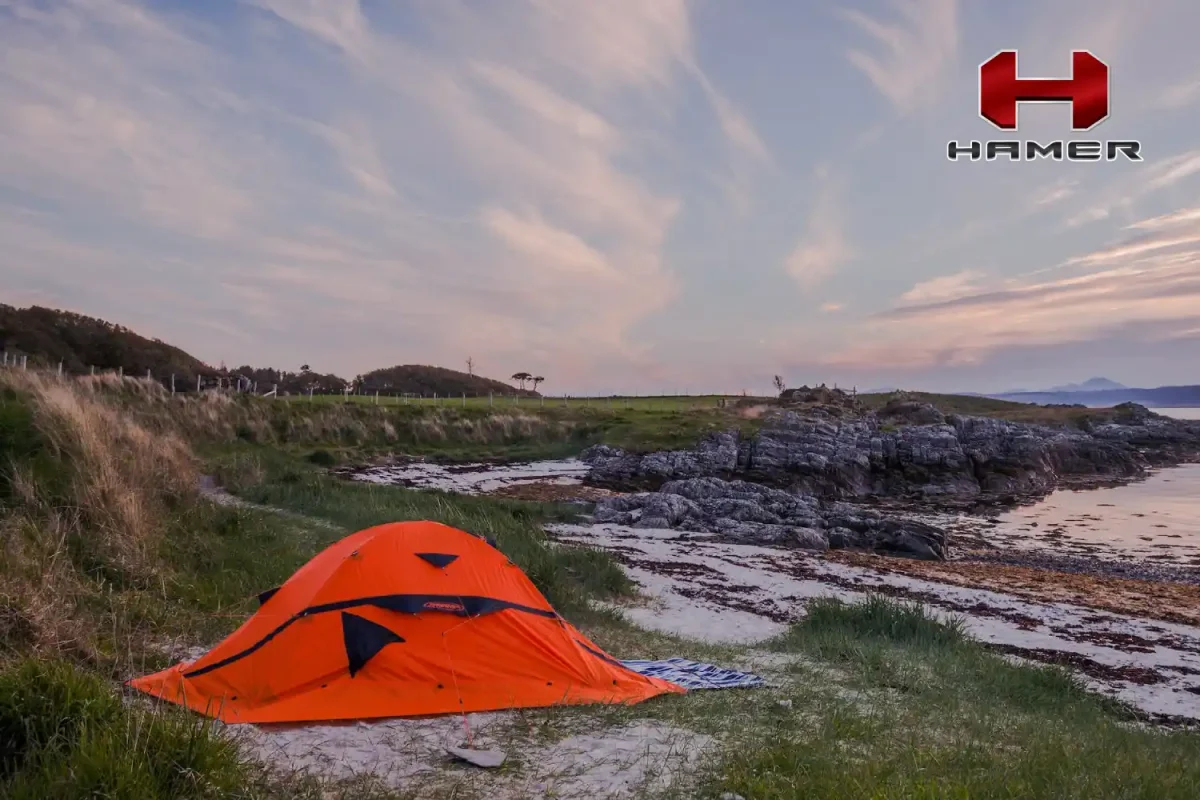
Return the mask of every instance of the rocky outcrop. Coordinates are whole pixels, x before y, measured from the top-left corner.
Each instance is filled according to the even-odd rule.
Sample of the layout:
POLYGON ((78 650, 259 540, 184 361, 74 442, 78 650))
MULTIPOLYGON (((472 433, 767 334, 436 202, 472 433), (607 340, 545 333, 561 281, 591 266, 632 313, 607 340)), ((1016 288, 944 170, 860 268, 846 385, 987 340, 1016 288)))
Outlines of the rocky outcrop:
POLYGON ((639 528, 674 529, 717 534, 737 542, 782 545, 811 550, 857 548, 927 559, 945 558, 946 535, 934 526, 840 502, 824 503, 815 498, 757 484, 713 478, 694 478, 668 482, 657 491, 623 495, 598 500, 592 512, 594 522, 620 524, 639 528))
POLYGON ((829 500, 903 499, 946 508, 1003 503, 1043 496, 1061 483, 1085 479, 1120 479, 1140 476, 1147 467, 1193 459, 1200 455, 1200 424, 1168 419, 1139 407, 1119 408, 1113 419, 1084 429, 1031 425, 986 417, 944 416, 933 406, 912 403, 880 415, 868 413, 851 418, 835 418, 817 409, 803 413, 784 411, 773 415, 756 436, 742 439, 733 431, 709 435, 692 450, 637 454, 602 446, 591 448, 581 456, 591 467, 590 482, 620 488, 657 489, 669 481, 699 477, 745 480, 829 500))
POLYGON ((737 431, 724 431, 710 434, 701 439, 694 449, 645 453, 630 453, 620 449, 604 445, 595 445, 585 450, 579 458, 591 466, 590 478, 600 485, 608 485, 623 488, 657 488, 667 481, 695 477, 731 477, 739 470, 741 443, 737 431))
POLYGON ((1162 417, 1134 404, 1116 408, 1109 418, 1077 428, 1023 424, 994 418, 946 415, 929 405, 900 401, 879 412, 843 417, 815 408, 777 412, 754 437, 741 438, 733 431, 710 434, 689 450, 636 454, 605 446, 591 447, 580 456, 590 466, 589 483, 640 492, 601 500, 595 508, 595 521, 655 528, 672 528, 718 534, 735 540, 788 545, 810 549, 851 548, 933 559, 945 558, 947 543, 943 531, 897 512, 896 505, 922 509, 979 509, 1040 498, 1062 484, 1140 477, 1148 467, 1200 459, 1200 424, 1162 417))

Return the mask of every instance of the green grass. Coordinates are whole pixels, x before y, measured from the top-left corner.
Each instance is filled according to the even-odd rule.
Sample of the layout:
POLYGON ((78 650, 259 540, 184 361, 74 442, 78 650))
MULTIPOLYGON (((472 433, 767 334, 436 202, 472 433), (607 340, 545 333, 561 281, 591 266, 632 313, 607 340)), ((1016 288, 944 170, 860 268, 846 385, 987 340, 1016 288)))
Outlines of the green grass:
POLYGON ((499 548, 516 564, 522 568, 551 604, 564 613, 586 611, 588 599, 618 596, 631 591, 630 581, 606 553, 585 548, 557 546, 549 542, 540 525, 545 522, 573 518, 573 510, 553 505, 500 500, 351 482, 331 477, 288 454, 277 451, 243 449, 226 453, 216 464, 218 474, 231 491, 244 499, 332 523, 349 532, 388 522, 427 519, 495 539, 499 548))
POLYGON ((157 405, 134 410, 149 417, 158 428, 180 429, 195 445, 207 447, 234 444, 258 444, 298 451, 319 448, 342 454, 402 453, 435 457, 447 460, 494 459, 524 460, 573 456, 592 444, 604 443, 636 451, 690 448, 707 432, 737 428, 751 432, 761 423, 741 416, 733 406, 723 408, 702 399, 695 403, 644 403, 628 407, 621 401, 560 405, 466 404, 377 404, 348 400, 266 399, 242 395, 230 398, 160 398, 157 405))
POLYGON ((1085 690, 1071 675, 1056 668, 1013 664, 992 654, 963 634, 960 624, 940 622, 921 609, 874 597, 859 605, 824 599, 812 604, 811 613, 772 644, 778 651, 797 654, 809 670, 814 662, 833 670, 823 680, 835 688, 823 697, 812 693, 809 672, 795 700, 795 713, 781 716, 766 735, 733 750, 709 776, 707 791, 713 796, 727 790, 751 798, 905 798, 1006 798, 1145 798, 1195 798, 1200 784, 1200 737, 1190 732, 1165 733, 1138 727, 1120 706, 1085 690))
MULTIPOLYGON (((569 397, 543 397, 488 395, 406 397, 386 394, 366 395, 334 395, 294 396, 275 398, 281 402, 318 405, 340 404, 375 405, 386 407, 488 409, 496 410, 573 409, 660 411, 685 411, 718 409, 723 401, 730 404, 747 399, 740 395, 689 395, 569 397)), ((761 398, 765 403, 773 398, 761 398)))
POLYGON ((27 660, 0 673, 0 795, 13 800, 50 800, 54 798, 141 798, 145 800, 197 798, 244 798, 263 795, 256 771, 244 760, 231 740, 218 734, 211 724, 184 712, 151 710, 125 704, 104 679, 69 662, 27 660))
MULTIPOLYGON (((1064 425, 1083 429, 1090 422, 1106 420, 1113 416, 1113 409, 1045 406, 974 396, 916 392, 907 392, 908 398, 917 402, 931 404, 947 415, 983 416, 1030 424, 1064 425)), ((895 397, 889 394, 862 394, 857 397, 868 409, 878 411, 895 397)))
MULTIPOLYGON (((1030 408, 1027 404, 989 398, 961 395, 920 392, 905 392, 907 398, 915 402, 932 404, 947 414, 985 415, 1009 412, 1030 408)), ((877 393, 875 394, 861 394, 857 397, 868 409, 879 410, 896 396, 891 393, 877 393)))

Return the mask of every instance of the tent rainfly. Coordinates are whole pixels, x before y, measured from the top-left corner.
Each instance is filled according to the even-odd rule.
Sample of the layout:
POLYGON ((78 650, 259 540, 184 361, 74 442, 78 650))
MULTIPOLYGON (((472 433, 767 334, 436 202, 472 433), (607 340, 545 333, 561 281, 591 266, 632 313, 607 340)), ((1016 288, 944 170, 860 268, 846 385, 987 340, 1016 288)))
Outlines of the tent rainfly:
POLYGON ((229 723, 274 723, 420 716, 566 704, 635 703, 660 694, 685 692, 681 685, 628 670, 558 615, 521 569, 483 538, 432 521, 387 523, 349 535, 316 555, 281 586, 260 595, 260 607, 244 624, 200 659, 129 681, 135 689, 229 723))

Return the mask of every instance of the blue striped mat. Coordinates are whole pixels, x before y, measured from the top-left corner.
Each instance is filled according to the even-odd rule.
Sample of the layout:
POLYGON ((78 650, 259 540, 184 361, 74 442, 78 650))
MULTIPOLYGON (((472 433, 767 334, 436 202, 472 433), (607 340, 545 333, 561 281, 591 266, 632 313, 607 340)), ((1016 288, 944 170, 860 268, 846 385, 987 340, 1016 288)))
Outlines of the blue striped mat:
POLYGON ((763 686, 765 682, 761 676, 676 657, 662 660, 626 660, 619 662, 625 667, 640 674, 672 682, 689 690, 741 688, 754 688, 763 686))

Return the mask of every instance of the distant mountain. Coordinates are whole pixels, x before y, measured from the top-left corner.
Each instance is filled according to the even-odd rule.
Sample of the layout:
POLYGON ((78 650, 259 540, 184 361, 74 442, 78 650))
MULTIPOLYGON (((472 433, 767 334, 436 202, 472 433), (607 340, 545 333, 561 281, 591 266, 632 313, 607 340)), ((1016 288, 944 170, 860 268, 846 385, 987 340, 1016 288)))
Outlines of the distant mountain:
POLYGON ((1200 407, 1200 385, 1161 386, 1153 389, 1123 388, 1078 391, 1019 392, 987 395, 995 399, 1042 405, 1084 405, 1090 407, 1109 407, 1126 402, 1134 402, 1151 408, 1188 407, 1200 407))
POLYGON ((1046 391, 1054 393, 1069 392, 1080 392, 1114 390, 1121 390, 1129 388, 1124 385, 1103 377, 1095 377, 1081 383, 1075 384, 1069 384, 1053 387, 1046 391))

